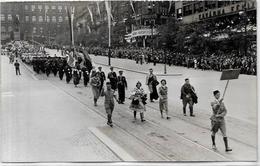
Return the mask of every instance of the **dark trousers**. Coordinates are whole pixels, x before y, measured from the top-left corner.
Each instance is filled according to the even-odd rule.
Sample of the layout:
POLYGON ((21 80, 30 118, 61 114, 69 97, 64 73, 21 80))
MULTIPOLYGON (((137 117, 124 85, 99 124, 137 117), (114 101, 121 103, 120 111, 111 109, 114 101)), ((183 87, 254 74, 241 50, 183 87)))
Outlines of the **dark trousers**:
POLYGON ((16 71, 16 75, 19 75, 17 74, 21 75, 20 70, 21 69, 17 68, 14 70, 16 71))

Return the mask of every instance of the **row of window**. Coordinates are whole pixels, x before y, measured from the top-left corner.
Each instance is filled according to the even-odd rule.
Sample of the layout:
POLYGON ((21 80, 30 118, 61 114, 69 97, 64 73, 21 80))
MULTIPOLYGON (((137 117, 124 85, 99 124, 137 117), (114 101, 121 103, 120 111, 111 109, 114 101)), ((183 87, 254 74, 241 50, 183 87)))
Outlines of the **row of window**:
MULTIPOLYGON (((64 17, 64 18, 61 16, 58 17, 54 16, 50 17, 52 16, 48 16, 42 17, 44 16, 39 16, 38 18, 38 22, 42 22, 44 21, 49 22, 53 21, 51 22, 57 22, 58 19, 58 22, 63 22, 64 20, 68 20, 68 16, 64 17)), ((30 21, 30 16, 25 16, 25 21, 28 22, 30 21)), ((36 16, 32 16, 32 22, 36 22, 37 20, 36 16)))
POLYGON ((24 7, 27 12, 31 6, 31 11, 35 11, 37 9, 41 11, 45 9, 45 10, 49 10, 50 9, 54 10, 58 9, 59 11, 60 12, 61 12, 63 8, 67 11, 67 8, 69 7, 65 6, 57 6, 51 5, 53 6, 45 5, 25 5, 24 7))
MULTIPOLYGON (((1 26, 1 32, 3 33, 7 32, 11 32, 13 29, 13 27, 12 26, 4 27, 6 26, 1 26)), ((44 28, 43 27, 39 27, 41 28, 38 28, 38 31, 41 33, 43 33, 44 28)), ((35 27, 33 27, 32 31, 33 33, 37 33, 37 28, 35 27)), ((60 28, 60 24, 59 26, 56 27, 60 28)))
MULTIPOLYGON (((7 20, 10 21, 12 21, 13 17, 11 14, 8 14, 7 16, 7 20)), ((1 14, 1 21, 6 21, 6 16, 3 14, 1 14)), ((16 16, 18 19, 19 21, 19 15, 16 15, 16 16)))

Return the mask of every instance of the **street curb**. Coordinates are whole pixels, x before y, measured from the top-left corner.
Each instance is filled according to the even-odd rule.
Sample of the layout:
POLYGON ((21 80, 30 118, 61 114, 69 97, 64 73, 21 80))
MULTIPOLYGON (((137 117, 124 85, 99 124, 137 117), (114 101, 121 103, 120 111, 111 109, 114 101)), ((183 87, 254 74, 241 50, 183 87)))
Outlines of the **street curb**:
MULTIPOLYGON (((121 69, 132 72, 143 74, 147 75, 148 73, 140 71, 129 69, 124 68, 116 66, 111 65, 111 68, 113 66, 115 68, 121 69)), ((182 76, 183 74, 182 73, 170 74, 156 74, 155 72, 155 75, 160 76, 182 76)), ((109 65, 101 63, 94 62, 97 64, 104 66, 109 66, 109 65)))

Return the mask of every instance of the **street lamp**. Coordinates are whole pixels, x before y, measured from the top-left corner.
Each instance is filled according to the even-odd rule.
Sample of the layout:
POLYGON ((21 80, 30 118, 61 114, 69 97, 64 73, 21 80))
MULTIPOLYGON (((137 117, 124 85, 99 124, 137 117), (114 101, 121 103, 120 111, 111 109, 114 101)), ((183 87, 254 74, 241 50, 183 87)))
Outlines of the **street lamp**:
POLYGON ((239 12, 239 14, 242 18, 244 22, 244 30, 245 28, 244 39, 245 44, 244 47, 245 45, 244 50, 244 55, 247 56, 247 16, 246 9, 246 5, 244 5, 243 10, 239 12))
MULTIPOLYGON (((156 64, 155 60, 154 51, 154 41, 153 32, 155 24, 154 26, 154 20, 150 20, 149 22, 151 30, 151 34, 152 42, 151 47, 152 45, 152 53, 151 57, 153 57, 154 65, 156 64)), ((154 14, 154 10, 153 10, 155 6, 155 3, 153 2, 151 7, 150 3, 148 6, 149 14, 154 14)))
POLYGON ((164 43, 166 42, 162 43, 164 50, 164 74, 167 74, 166 66, 167 62, 167 57, 165 49, 166 51, 166 43, 164 43))

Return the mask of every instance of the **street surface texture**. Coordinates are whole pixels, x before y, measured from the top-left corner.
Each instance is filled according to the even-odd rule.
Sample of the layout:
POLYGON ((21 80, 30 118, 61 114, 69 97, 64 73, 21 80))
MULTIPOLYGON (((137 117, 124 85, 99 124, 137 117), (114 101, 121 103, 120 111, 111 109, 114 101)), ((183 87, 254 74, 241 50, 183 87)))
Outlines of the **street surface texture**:
MULTIPOLYGON (((146 122, 141 123, 139 117, 137 121, 133 121, 133 115, 129 108, 130 100, 126 99, 125 105, 116 104, 113 116, 114 128, 106 126, 106 115, 103 104, 104 100, 101 96, 98 102, 98 106, 94 108, 91 87, 84 87, 81 82, 78 88, 74 87, 73 83, 67 84, 51 74, 48 78, 44 75, 36 75, 31 68, 25 65, 21 65, 21 76, 16 76, 13 65, 9 64, 7 57, 1 56, 1 63, 1 100, 2 143, 0 148, 4 149, 1 156, 3 162, 63 162, 120 161, 255 161, 257 157, 257 121, 256 76, 240 75, 239 79, 230 81, 225 98, 225 102, 228 112, 226 119, 229 144, 233 151, 228 153, 224 152, 224 144, 220 133, 216 135, 217 152, 211 149, 210 126, 210 119, 211 112, 210 103, 213 99, 212 91, 216 89, 223 91, 226 82, 219 80, 221 73, 213 71, 203 71, 178 67, 167 67, 169 76, 158 75, 159 80, 166 78, 169 89, 169 108, 171 120, 161 119, 158 107, 158 100, 154 103, 148 102, 145 114, 146 122), (190 78, 190 82, 195 88, 199 98, 199 102, 194 108, 196 117, 183 117, 182 112, 182 106, 180 98, 180 89, 186 77, 190 78)), ((113 66, 126 69, 124 73, 128 82, 127 97, 138 80, 143 83, 143 87, 147 90, 145 83, 145 73, 149 68, 153 68, 156 74, 163 74, 163 65, 159 64, 155 66, 151 64, 141 66, 130 60, 118 59, 111 60, 113 66)), ((103 70, 108 74, 107 57, 91 56, 97 66, 103 64, 103 70)), ((48 50, 52 56, 58 52, 54 50, 48 50)), ((120 69, 115 68, 116 72, 120 69)))

